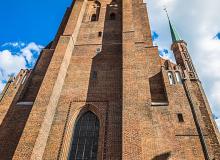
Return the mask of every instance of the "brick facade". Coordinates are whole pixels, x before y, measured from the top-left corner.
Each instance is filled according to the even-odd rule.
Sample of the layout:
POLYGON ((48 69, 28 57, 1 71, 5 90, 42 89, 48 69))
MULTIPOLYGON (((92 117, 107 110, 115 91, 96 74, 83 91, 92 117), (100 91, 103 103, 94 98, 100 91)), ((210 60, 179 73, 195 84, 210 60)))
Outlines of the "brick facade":
POLYGON ((42 52, 36 65, 32 71, 22 70, 16 78, 8 82, 0 100, 0 159, 17 159, 21 160, 28 159, 36 160, 45 159, 68 159, 72 139, 76 122, 83 113, 90 111, 97 115, 100 122, 98 149, 97 155, 99 160, 164 160, 168 159, 177 160, 196 160, 209 159, 220 160, 219 132, 213 119, 209 104, 206 98, 184 41, 173 43, 172 48, 177 61, 177 65, 159 57, 157 46, 153 46, 149 21, 146 6, 141 0, 103 0, 99 2, 92 0, 76 0, 66 11, 62 22, 55 38, 42 52), (181 81, 177 76, 179 72, 181 81), (185 63, 189 63, 189 69, 185 63), (24 80, 17 82, 20 78, 24 80))

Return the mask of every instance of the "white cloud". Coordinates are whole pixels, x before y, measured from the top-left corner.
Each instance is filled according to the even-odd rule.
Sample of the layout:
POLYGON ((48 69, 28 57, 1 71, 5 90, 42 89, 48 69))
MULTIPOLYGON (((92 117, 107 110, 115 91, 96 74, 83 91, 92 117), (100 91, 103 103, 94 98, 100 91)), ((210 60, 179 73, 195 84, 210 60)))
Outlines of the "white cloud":
POLYGON ((199 40, 199 44, 197 44, 197 47, 200 47, 199 51, 200 50, 202 51, 201 54, 198 54, 199 61, 197 60, 199 64, 202 68, 198 70, 201 72, 202 76, 208 77, 210 79, 216 79, 216 80, 220 78, 220 74, 215 74, 218 73, 220 70, 220 62, 219 58, 220 50, 220 41, 215 39, 211 39, 210 36, 209 37, 199 40))
POLYGON ((33 43, 29 43, 25 48, 21 49, 21 54, 25 57, 29 64, 30 63, 33 61, 33 52, 35 52, 39 54, 41 50, 43 47, 44 46, 38 45, 37 44, 32 42, 33 43))
POLYGON ((4 85, 3 81, 7 81, 9 75, 13 74, 17 74, 20 70, 20 69, 24 69, 33 66, 36 60, 36 59, 40 52, 43 47, 43 46, 35 44, 37 43, 32 42, 26 45, 25 43, 21 42, 10 42, 2 45, 2 47, 6 47, 8 48, 1 51, 1 47, 0 50, 0 91, 2 90, 4 85), (18 50, 16 49, 19 48, 18 50))
POLYGON ((2 71, 2 76, 0 80, 5 80, 8 76, 8 75, 12 73, 16 73, 22 68, 26 68, 26 64, 25 60, 23 56, 13 55, 12 54, 9 50, 3 50, 5 51, 0 51, 0 68, 2 71))
POLYGON ((175 63, 175 60, 173 56, 167 49, 162 49, 164 48, 159 47, 159 53, 160 57, 166 60, 170 60, 171 62, 175 63))
POLYGON ((5 43, 1 46, 4 47, 10 46, 13 47, 24 47, 25 45, 25 43, 23 42, 9 42, 5 43))
MULTIPOLYGON (((220 31, 219 11, 220 1, 218 0, 205 1, 197 0, 192 1, 190 0, 178 1, 180 0, 144 0, 148 5, 149 14, 151 26, 153 31, 155 31, 159 34, 159 38, 156 41, 160 48, 166 49, 170 48, 171 42, 171 38, 170 34, 169 27, 166 15, 164 11, 164 6, 166 6, 168 10, 171 20, 184 40, 188 43, 188 47, 198 73, 205 89, 207 95, 212 105, 212 109, 217 117, 220 117, 220 73, 219 75, 220 67, 220 41, 216 38, 215 40, 214 38, 220 31)), ((168 58, 172 55, 166 55, 168 58)))

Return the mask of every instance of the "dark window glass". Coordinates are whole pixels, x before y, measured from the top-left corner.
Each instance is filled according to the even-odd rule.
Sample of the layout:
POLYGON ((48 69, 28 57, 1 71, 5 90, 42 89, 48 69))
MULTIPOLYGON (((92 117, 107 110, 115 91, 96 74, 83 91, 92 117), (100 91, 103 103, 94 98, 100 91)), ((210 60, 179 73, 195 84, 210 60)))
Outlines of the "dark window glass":
POLYGON ((96 14, 93 14, 91 18, 91 21, 96 21, 96 14))
POLYGON ((116 17, 115 13, 111 13, 110 16, 110 20, 115 20, 116 18, 116 17))
POLYGON ((98 35, 100 38, 102 36, 102 32, 99 32, 98 35))
POLYGON ((97 78, 97 72, 95 71, 93 71, 93 80, 96 80, 97 78))
POLYGON ((71 150, 69 156, 69 160, 97 160, 98 144, 99 132, 99 128, 100 126, 99 121, 96 115, 89 111, 89 112, 84 113, 77 122, 75 128, 72 143, 71 150))
POLYGON ((184 119, 182 114, 180 113, 178 114, 177 114, 179 122, 184 122, 184 119))

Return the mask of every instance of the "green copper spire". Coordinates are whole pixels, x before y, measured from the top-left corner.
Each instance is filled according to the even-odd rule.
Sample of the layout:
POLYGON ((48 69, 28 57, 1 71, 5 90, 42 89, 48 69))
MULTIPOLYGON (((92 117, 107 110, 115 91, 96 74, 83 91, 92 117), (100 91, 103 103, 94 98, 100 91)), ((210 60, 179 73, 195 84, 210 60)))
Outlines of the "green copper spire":
POLYGON ((166 8, 164 9, 167 15, 167 16, 169 23, 170 30, 173 43, 177 42, 178 41, 182 40, 180 36, 173 25, 172 24, 171 22, 167 11, 166 8))

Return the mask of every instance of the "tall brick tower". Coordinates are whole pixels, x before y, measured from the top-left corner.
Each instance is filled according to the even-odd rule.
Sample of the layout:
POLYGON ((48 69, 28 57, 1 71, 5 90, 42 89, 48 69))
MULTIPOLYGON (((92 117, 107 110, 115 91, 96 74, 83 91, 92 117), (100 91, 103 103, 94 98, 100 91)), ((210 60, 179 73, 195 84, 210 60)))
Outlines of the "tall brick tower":
POLYGON ((176 58, 177 64, 159 58, 158 47, 153 46, 146 5, 142 0, 75 0, 72 5, 68 8, 55 38, 42 52, 33 70, 23 70, 14 78, 10 78, 0 98, 0 159, 37 160, 45 159, 52 160, 62 159, 77 160, 178 160, 220 160, 219 132, 213 119, 209 105, 187 49, 186 42, 182 41, 169 20, 173 40, 172 49, 176 58))

